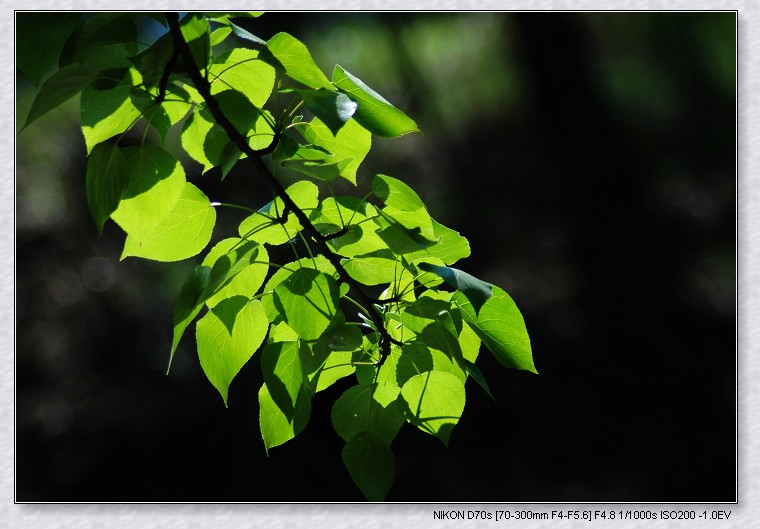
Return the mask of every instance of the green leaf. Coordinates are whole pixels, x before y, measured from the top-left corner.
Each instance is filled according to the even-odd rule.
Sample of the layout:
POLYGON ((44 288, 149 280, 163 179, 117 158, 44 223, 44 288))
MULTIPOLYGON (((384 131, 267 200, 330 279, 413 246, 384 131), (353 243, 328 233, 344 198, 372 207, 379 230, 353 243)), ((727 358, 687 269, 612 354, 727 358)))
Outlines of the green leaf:
POLYGON ((213 65, 208 68, 212 79, 211 83, 212 95, 228 89, 232 89, 243 94, 254 106, 259 108, 263 107, 270 95, 274 86, 275 76, 275 71, 272 66, 259 59, 259 51, 242 48, 236 48, 216 58, 213 65))
MULTIPOLYGON (((285 223, 273 221, 272 219, 281 219, 285 210, 285 204, 279 197, 264 206, 256 213, 243 220, 239 227, 239 233, 241 237, 264 243, 275 245, 283 244, 296 236, 302 228, 294 213, 289 213, 285 223)), ((318 206, 319 202, 318 198, 319 190, 316 185, 308 181, 299 181, 288 187, 286 192, 297 206, 308 214, 318 206)))
POLYGON ((333 84, 352 99, 357 102, 358 106, 354 117, 361 125, 372 133, 379 136, 393 138, 412 132, 419 132, 417 125, 412 119, 391 104, 357 78, 339 66, 336 66, 333 73, 333 84))
POLYGON ((217 244, 209 253, 202 264, 211 267, 210 278, 203 299, 211 308, 229 295, 241 295, 247 297, 253 296, 246 288, 256 284, 262 271, 258 266, 264 266, 258 262, 268 259, 265 249, 256 242, 236 239, 225 239, 217 244), (238 283, 237 276, 242 273, 251 273, 252 277, 243 277, 238 283), (249 270, 252 266, 256 267, 253 271, 249 270))
POLYGON ((322 272, 333 277, 337 275, 335 268, 323 255, 316 255, 313 259, 309 257, 290 263, 277 270, 267 282, 263 290, 263 294, 262 301, 272 322, 282 317, 273 300, 273 293, 275 288, 289 277, 296 270, 303 268, 311 268, 322 272))
POLYGON ((389 447, 379 438, 371 432, 363 432, 350 440, 342 451, 342 460, 354 482, 368 500, 373 501, 384 501, 391 487, 395 474, 395 460, 389 447))
POLYGON ((425 295, 406 306, 400 316, 400 321, 409 329, 418 334, 422 332, 428 325, 438 320, 441 314, 451 310, 451 303, 447 301, 439 299, 435 299, 429 296, 425 295))
POLYGON ((434 363, 432 354, 430 349, 421 343, 412 342, 404 346, 403 348, 397 347, 392 348, 390 357, 384 362, 378 374, 378 381, 384 381, 402 387, 408 380, 417 375, 434 369, 434 363))
POLYGON ((45 78, 52 70, 58 66, 59 57, 65 41, 78 25, 82 17, 82 13, 74 12, 16 12, 16 67, 31 80, 35 86, 39 86, 41 80, 45 78))
POLYGON ((322 161, 300 160, 295 160, 287 160, 283 162, 284 166, 295 171, 319 180, 329 182, 340 176, 350 161, 351 160, 342 160, 330 163, 322 161))
MULTIPOLYGON (((236 145, 232 143, 229 137, 222 127, 215 123, 211 117, 204 111, 199 110, 194 112, 184 125, 181 137, 182 147, 193 159, 203 165, 203 173, 214 167, 228 165, 231 160, 237 161, 241 154, 236 145)), ((257 150, 267 147, 272 141, 273 133, 266 117, 253 107, 242 93, 231 90, 215 95, 221 107, 227 116, 235 116, 231 120, 236 129, 244 135, 249 136, 249 144, 253 149, 257 150)))
MULTIPOLYGON (((327 241, 333 251, 345 257, 353 257, 365 255, 380 250, 387 249, 385 242, 377 234, 377 224, 366 221, 377 213, 374 207, 366 202, 354 197, 340 196, 334 198, 329 196, 321 204, 319 210, 314 212, 312 216, 312 221, 318 229, 322 227, 326 233, 334 233, 340 230, 342 226, 346 226, 346 233, 327 241)), ((386 252, 385 256, 392 259, 392 254, 386 252)))
POLYGON ((371 133, 365 129, 353 120, 348 120, 336 134, 332 133, 329 127, 318 118, 314 118, 306 128, 299 127, 300 131, 308 142, 324 148, 331 153, 335 155, 337 159, 347 159, 351 161, 341 171, 341 176, 356 186, 356 173, 359 166, 369 152, 371 145, 371 133))
POLYGON ((169 364, 170 367, 174 353, 187 326, 199 313, 205 301, 212 308, 223 300, 237 296, 248 297, 246 286, 254 285, 261 270, 251 269, 262 265, 251 264, 258 259, 268 260, 264 248, 255 242, 225 239, 212 248, 202 265, 196 266, 186 279, 173 310, 174 334, 169 364), (238 281, 237 276, 242 274, 247 275, 238 281))
POLYGON ((382 216, 390 225, 401 229, 409 234, 410 238, 417 242, 425 248, 432 246, 437 242, 431 218, 425 208, 421 208, 414 211, 410 211, 398 209, 391 206, 387 206, 380 211, 382 216))
POLYGON ((288 416, 292 416, 295 411, 295 407, 298 396, 304 381, 304 375, 301 358, 300 343, 296 341, 270 343, 262 349, 261 367, 266 385, 272 398, 280 409, 288 416))
POLYGON ((196 324, 196 337, 200 362, 204 372, 211 383, 220 392, 226 407, 229 386, 236 375, 265 339, 269 323, 262 306, 259 300, 249 301, 241 295, 221 301, 196 324))
POLYGON ((151 46, 130 59, 140 73, 142 77, 144 85, 149 88, 158 86, 168 63, 174 52, 174 48, 172 36, 169 32, 161 37, 151 46))
POLYGON ((379 384, 361 385, 354 386, 345 391, 335 402, 332 408, 331 417, 334 429, 343 440, 348 441, 362 432, 369 431, 374 433, 386 444, 390 446, 404 422, 404 417, 397 401, 400 390, 398 386, 384 382, 379 384))
POLYGON ((465 360, 468 375, 472 377, 481 387, 487 394, 491 399, 496 400, 493 396, 491 392, 490 388, 485 377, 482 372, 475 363, 465 360))
POLYGON ((232 28, 228 26, 220 27, 210 33, 210 44, 212 47, 221 44, 232 32, 232 28))
POLYGON ((322 336, 329 350, 336 351, 353 351, 359 349, 362 344, 362 334, 356 325, 351 325, 343 324, 330 330, 322 336))
POLYGON ((176 84, 170 83, 167 87, 167 98, 161 104, 169 119, 171 126, 179 123, 188 113, 192 106, 192 97, 184 88, 176 84))
MULTIPOLYGON (((181 143, 183 148, 191 158, 195 160, 203 166, 202 173, 206 172, 210 169, 222 163, 218 156, 213 156, 215 160, 208 160, 205 149, 206 139, 210 132, 216 125, 205 117, 201 111, 194 111, 185 123, 181 135, 181 143)), ((214 140, 220 143, 220 148, 214 149, 215 152, 224 151, 225 147, 229 144, 229 140, 219 126, 219 130, 215 132, 214 140)))
POLYGON ((433 245, 408 255, 407 258, 414 262, 426 259, 435 258, 442 260, 445 265, 452 265, 460 259, 470 256, 470 247, 466 238, 462 236, 457 232, 448 228, 437 222, 433 218, 432 223, 434 234, 434 239, 438 241, 433 245))
POLYGON ((115 68, 128 67, 130 63, 128 58, 137 52, 137 28, 131 15, 122 13, 100 13, 92 16, 68 38, 61 53, 59 64, 61 68, 73 64, 83 64, 96 71, 102 71, 115 68))
POLYGON ((478 358, 481 342, 481 341, 477 333, 473 330, 471 326, 465 322, 463 322, 462 329, 459 335, 459 342, 463 357, 467 361, 474 363, 478 358))
POLYGON ((396 255, 413 254, 430 247, 436 243, 423 235, 422 231, 419 227, 410 229, 386 216, 383 210, 379 211, 384 221, 376 221, 383 228, 377 230, 377 234, 385 243, 387 247, 396 255))
POLYGON ((143 146, 125 147, 122 151, 126 162, 129 182, 118 207, 110 217, 129 235, 141 240, 150 234, 153 229, 174 207, 185 189, 185 175, 181 165, 174 157, 160 147, 147 145, 143 146))
POLYGON ((273 447, 281 445, 299 434, 307 425, 311 411, 311 397, 305 387, 300 392, 292 414, 288 414, 278 407, 265 383, 259 391, 260 421, 260 428, 267 453, 273 447))
POLYGON ((522 315, 511 297, 497 286, 493 286, 493 294, 477 312, 471 302, 462 293, 456 293, 452 299, 461 308, 463 316, 487 347, 501 364, 507 367, 538 373, 533 362, 529 336, 522 315))
MULTIPOLYGON (((331 333, 328 331, 313 345, 311 357, 304 367, 307 374, 312 391, 316 393, 329 387, 337 381, 354 373, 355 369, 352 363, 352 351, 342 350, 332 351, 325 336, 331 333)), ((346 349, 352 346, 341 341, 339 347, 346 349)), ((361 337, 359 341, 361 347, 361 337)), ((343 327, 350 328, 348 325, 343 327)))
POLYGON ((325 88, 329 90, 333 89, 332 85, 321 70, 317 66, 305 45, 289 34, 282 32, 267 40, 266 47, 260 51, 260 58, 289 77, 311 88, 325 88))
POLYGON ((305 340, 313 340, 318 338, 329 326, 337 314, 337 306, 340 296, 337 282, 333 277, 311 268, 298 268, 288 278, 274 288, 274 304, 289 326, 305 340))
POLYGON ((215 291, 205 301, 206 305, 212 308, 224 299, 235 296, 253 297, 259 290, 265 279, 269 269, 268 263, 269 259, 268 254, 264 246, 234 238, 228 238, 217 243, 207 255, 202 264, 210 267, 215 267, 220 274, 224 270, 224 278, 215 291))
POLYGON ((325 89, 319 89, 317 90, 295 90, 303 99, 305 105, 326 125, 334 136, 354 114, 356 112, 357 104, 344 94, 325 89))
POLYGON ((347 159, 340 159, 320 147, 312 145, 300 145, 294 140, 288 136, 283 136, 273 153, 273 159, 279 164, 292 170, 322 181, 331 181, 340 176, 351 161, 347 159))
POLYGON ((156 225, 141 238, 128 235, 122 257, 133 256, 168 262, 181 260, 195 255, 204 249, 210 240, 216 219, 216 213, 205 194, 195 186, 187 182, 182 194, 172 210, 156 225))
MULTIPOLYGON (((256 135, 249 143, 253 149, 261 149, 269 145, 273 138, 273 133, 262 112, 254 106, 245 94, 236 90, 228 89, 214 94, 216 99, 222 111, 241 134, 245 136, 256 135)), ((208 147, 205 147, 208 152, 208 147)))
POLYGON ((424 333, 419 336, 412 342, 404 346, 396 362, 396 383, 402 385, 413 376, 432 370, 450 373, 460 379, 463 384, 466 380, 466 368, 455 337, 446 340, 446 332, 440 325, 432 324, 425 329, 424 333))
POLYGON ((347 273, 354 279, 366 285, 377 285, 391 283, 397 280, 401 277, 403 270, 402 266, 397 262, 394 254, 388 250, 380 250, 366 254, 341 261, 347 273))
POLYGON ((197 265, 187 277, 181 289, 180 293, 173 309, 173 341, 167 371, 167 375, 170 369, 174 354, 181 338, 185 330, 189 324, 199 313, 203 305, 203 296, 208 284, 210 276, 211 268, 207 266, 197 265))
POLYGON ((204 15, 195 13, 197 14, 189 14, 182 19, 180 23, 180 28, 184 39, 190 49, 196 66, 202 71, 207 67, 211 50, 210 39, 209 35, 210 31, 209 25, 204 15))
POLYGON ((411 377, 401 388, 401 394, 408 407, 409 421, 423 431, 437 437, 447 446, 453 428, 458 422, 465 407, 465 393, 463 381, 451 373, 438 371, 428 371, 411 377))
POLYGON ((241 27, 229 21, 228 22, 229 26, 236 36, 242 39, 247 40, 255 44, 260 45, 265 45, 266 41, 254 35, 248 31, 241 27))
POLYGON ((139 73, 135 70, 129 70, 123 79, 111 89, 99 90, 92 84, 83 89, 81 97, 80 109, 82 128, 88 154, 90 153, 96 144, 122 133, 129 129, 142 114, 132 100, 132 86, 139 83, 139 73))
POLYGON ((416 265, 422 270, 431 272, 439 276, 448 284, 465 295, 477 313, 481 308, 492 296, 493 290, 493 285, 485 282, 467 273, 455 268, 439 266, 424 262, 416 265))
POLYGON ((88 67, 80 64, 74 64, 61 69, 48 78, 42 85, 31 106, 24 128, 46 113, 56 108, 79 93, 96 78, 96 73, 88 67))
POLYGON ((117 145, 109 143, 101 143, 95 147, 87 160, 86 185, 87 196, 89 208, 99 232, 102 233, 103 226, 109 217, 117 208, 124 192, 129 182, 129 176, 122 150, 117 145))
POLYGON ((413 189, 400 180, 386 175, 379 174, 374 177, 372 184, 372 191, 384 204, 398 210, 404 211, 415 212, 421 209, 425 209, 425 205, 413 189))

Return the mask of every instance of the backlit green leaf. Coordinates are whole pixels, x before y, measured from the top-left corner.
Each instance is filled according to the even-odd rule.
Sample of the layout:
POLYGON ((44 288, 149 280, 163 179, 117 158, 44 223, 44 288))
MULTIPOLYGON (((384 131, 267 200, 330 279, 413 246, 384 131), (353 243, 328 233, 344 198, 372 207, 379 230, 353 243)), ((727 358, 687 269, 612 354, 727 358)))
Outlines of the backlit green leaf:
POLYGON ((99 13, 92 16, 69 37, 63 47, 60 58, 59 64, 61 68, 73 64, 83 64, 96 71, 101 71, 116 68, 129 66, 130 62, 128 58, 137 52, 137 28, 131 15, 117 12, 99 13))
POLYGON ((381 439, 387 445, 391 444, 404 422, 404 417, 398 405, 397 400, 400 390, 398 386, 386 383, 354 386, 345 391, 335 402, 332 409, 331 416, 333 426, 340 437, 348 441, 362 432, 371 431, 381 439))
POLYGON ((380 250, 367 254, 354 257, 343 261, 343 266, 351 277, 366 285, 377 285, 390 283, 400 278, 403 270, 402 266, 397 262, 393 253, 388 250, 380 250))
POLYGON ((465 406, 465 392, 463 382, 456 376, 448 372, 434 371, 428 371, 411 377, 401 388, 401 394, 408 407, 409 421, 423 431, 435 436, 447 445, 453 428, 457 424, 465 406))
POLYGON ((488 395, 490 397, 495 400, 492 394, 489 386, 485 377, 481 371, 475 363, 465 360, 468 375, 472 377, 481 387, 488 395))
POLYGON ((467 273, 455 268, 439 266, 423 262, 417 265, 420 269, 434 273, 440 277, 448 284, 465 295, 472 305, 477 313, 487 300, 492 298, 493 286, 467 273))
POLYGON ((356 112, 357 104, 344 94, 330 90, 322 89, 316 90, 295 90, 302 98, 305 104, 330 130, 334 136, 354 114, 356 112))
POLYGON ((232 27, 226 26, 215 29, 210 35, 210 44, 212 47, 221 44, 232 32, 232 27))
POLYGON ((260 53, 260 58, 289 77, 311 88, 325 88, 333 91, 333 86, 316 64, 306 46, 288 33, 280 32, 267 41, 266 46, 260 53))
POLYGON ((359 166, 369 152, 371 145, 371 134, 365 129, 353 120, 348 120, 335 135, 331 132, 329 127, 317 118, 313 118, 308 127, 299 127, 299 130, 307 141, 324 148, 339 159, 347 159, 351 161, 342 169, 341 176, 356 185, 356 173, 359 166))
POLYGON ((329 240, 328 243, 335 252, 345 257, 353 257, 371 253, 386 248, 386 243, 376 234, 377 224, 365 221, 376 215, 376 209, 366 202, 354 197, 340 196, 334 198, 329 196, 321 203, 319 211, 313 212, 312 221, 318 226, 325 226, 327 233, 336 233, 345 225, 346 229, 346 234, 329 240))
POLYGON ((220 392, 226 407, 227 403, 229 385, 240 370, 265 339, 269 323, 259 300, 249 301, 241 296, 236 296, 219 303, 197 322, 196 337, 200 362, 205 374, 211 383, 220 392))
POLYGON ((386 205, 400 210, 413 212, 421 209, 425 209, 425 205, 413 189, 400 180, 386 175, 379 174, 374 177, 372 184, 372 192, 386 205))
POLYGON ((24 128, 44 114, 54 109, 79 93, 96 78, 96 73, 88 67, 80 64, 73 64, 59 70, 47 79, 43 83, 32 104, 24 128))
POLYGON ((431 218, 425 208, 421 208, 414 211, 401 210, 388 205, 380 211, 383 218, 390 221, 390 224, 396 227, 400 227, 407 232, 411 232, 412 238, 419 241, 426 248, 432 246, 437 240, 431 218))
POLYGON ((98 229, 102 233, 103 226, 109 217, 117 208, 129 181, 129 176, 122 149, 111 143, 101 143, 95 147, 87 160, 86 185, 88 204, 92 215, 98 229))
POLYGON ((282 164, 288 168, 321 181, 329 182, 339 177, 346 167, 350 160, 342 160, 330 163, 322 161, 300 160, 287 160, 282 164))
POLYGON ((260 422, 260 429, 267 453, 273 447, 281 445, 299 434, 307 425, 311 411, 311 396, 305 387, 300 391, 294 410, 289 414, 282 410, 273 399, 267 386, 263 384, 259 392, 260 422))
POLYGON ((354 482, 369 501, 383 501, 391 487, 395 474, 395 459, 390 449, 378 436, 371 432, 362 432, 347 443, 342 452, 342 458, 345 465, 354 482))
POLYGON ((122 255, 122 259, 128 256, 136 256, 161 261, 178 261, 195 255, 204 249, 210 240, 216 219, 216 213, 205 194, 192 184, 186 182, 184 191, 172 210, 147 233, 142 237, 128 235, 122 255))
POLYGON ((323 336, 326 346, 333 351, 353 351, 361 347, 362 343, 362 334, 356 325, 343 324, 332 329, 323 336))
POLYGON ((340 159, 323 148, 313 145, 300 145, 288 136, 284 136, 273 153, 273 159, 283 166, 319 180, 326 181, 333 180, 341 175, 351 160, 347 159, 340 159))
POLYGON ((465 319, 500 363, 508 367, 537 373, 533 361, 529 336, 522 315, 511 297, 497 286, 492 286, 493 294, 477 312, 471 302, 462 293, 456 293, 452 300, 462 309, 462 314, 465 319))
POLYGON ((210 30, 208 22, 203 14, 187 14, 180 22, 180 28, 184 39, 190 49, 196 66, 202 71, 205 69, 208 63, 211 49, 209 36, 210 30))
POLYGON ((152 230, 174 207, 185 189, 185 175, 181 165, 174 157, 160 147, 146 145, 142 146, 127 147, 122 150, 127 168, 129 182, 118 207, 110 217, 128 234, 139 239, 145 238, 152 230))
POLYGON ((432 222, 434 233, 435 244, 408 255, 407 258, 414 262, 421 260, 432 258, 441 259, 445 265, 452 265, 460 259, 470 256, 470 248, 467 239, 459 234, 459 233, 444 226, 433 219, 432 222))
POLYGON ((384 241, 386 245, 397 256, 414 254, 435 245, 436 241, 431 240, 424 235, 419 227, 410 229, 397 222, 391 218, 386 216, 383 210, 378 211, 383 218, 375 222, 381 227, 376 231, 377 235, 384 241))
MULTIPOLYGON (((264 243, 275 245, 283 244, 295 237, 302 228, 294 213, 288 213, 287 221, 283 223, 276 220, 282 218, 285 212, 285 206, 282 199, 278 198, 264 206, 256 213, 243 220, 238 229, 241 237, 264 243)), ((293 184, 286 189, 286 193, 291 197, 296 205, 308 214, 318 206, 318 198, 319 190, 316 185, 308 181, 300 181, 293 184)))
POLYGON ((169 362, 167 369, 168 374, 176 349, 185 330, 190 323, 199 313, 203 305, 203 296, 208 284, 211 270, 208 266, 197 265, 187 277, 181 289, 180 293, 173 309, 173 339, 169 362))
POLYGON ((242 48, 236 48, 216 58, 213 65, 209 67, 211 78, 212 95, 226 90, 232 89, 244 95, 254 106, 259 108, 263 107, 270 95, 274 86, 275 72, 272 66, 259 59, 259 51, 242 48))
POLYGON ((268 254, 264 246, 244 242, 236 238, 229 238, 221 241, 214 246, 204 259, 203 264, 212 268, 219 261, 219 267, 224 267, 232 255, 236 259, 235 264, 225 273, 235 272, 224 285, 204 301, 210 308, 226 298, 239 295, 251 298, 257 293, 264 281, 269 269, 268 263, 269 259, 268 254))
POLYGON ((65 41, 78 25, 82 17, 80 12, 22 12, 15 12, 16 20, 16 43, 15 47, 16 57, 16 67, 31 80, 35 86, 39 86, 41 80, 45 78, 52 70, 58 66, 59 57, 65 41))
MULTIPOLYGON (((312 354, 307 365, 304 366, 312 391, 316 393, 329 387, 334 383, 342 378, 349 376, 355 372, 355 368, 352 364, 352 351, 342 350, 337 350, 333 351, 328 344, 324 334, 314 345, 312 349, 312 354)), ((341 346, 347 349, 350 345, 341 346)))
POLYGON ((303 258, 295 262, 289 263, 275 272, 267 282, 263 290, 262 302, 271 321, 282 319, 283 315, 275 305, 273 298, 273 293, 275 288, 289 277, 296 270, 303 268, 311 268, 320 271, 333 277, 336 277, 336 271, 333 265, 322 255, 317 255, 314 259, 308 258, 303 258))
POLYGON ((225 239, 217 244, 209 253, 204 260, 203 265, 211 267, 209 281, 203 299, 211 308, 229 295, 253 296, 245 288, 249 286, 255 286, 262 271, 259 267, 261 261, 268 259, 265 249, 256 242, 236 239, 225 239), (237 283, 237 276, 242 273, 250 273, 254 277, 245 277, 237 283), (256 267, 253 271, 249 270, 252 266, 256 267))
POLYGON ((164 74, 166 67, 174 52, 174 47, 172 37, 170 33, 166 33, 161 37, 151 46, 130 59, 140 73, 146 87, 157 87, 164 74))
POLYGON ((265 382, 272 398, 280 409, 288 416, 292 416, 295 411, 296 402, 304 380, 304 375, 301 358, 300 343, 296 341, 270 343, 262 349, 261 367, 265 382))
POLYGON ((397 137, 412 132, 420 132, 414 121, 366 85, 360 80, 339 66, 336 66, 333 75, 333 84, 358 104, 354 118, 365 128, 372 133, 384 137, 397 137))
POLYGON ((287 324, 305 340, 315 340, 326 330, 337 314, 337 306, 340 296, 337 282, 333 277, 311 268, 299 268, 274 289, 274 303, 278 310, 284 317, 287 324))
POLYGON ((88 153, 93 149, 95 145, 114 136, 121 134, 130 128, 142 114, 132 100, 132 87, 139 83, 139 75, 136 70, 129 70, 125 76, 112 88, 100 90, 90 83, 82 92, 80 107, 82 129, 88 153))
POLYGON ((263 39, 259 38, 243 28, 229 21, 228 22, 230 27, 236 36, 240 38, 248 41, 258 45, 265 45, 266 43, 263 39))

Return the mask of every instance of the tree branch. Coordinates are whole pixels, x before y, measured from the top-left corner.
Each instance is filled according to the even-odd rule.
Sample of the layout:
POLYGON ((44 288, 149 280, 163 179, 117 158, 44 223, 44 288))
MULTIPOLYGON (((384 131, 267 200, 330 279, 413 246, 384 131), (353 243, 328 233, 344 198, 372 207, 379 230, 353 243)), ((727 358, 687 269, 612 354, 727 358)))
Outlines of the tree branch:
POLYGON ((181 56, 187 68, 187 72, 217 123, 226 133, 230 139, 247 157, 285 205, 285 211, 292 212, 297 218, 307 236, 315 242, 320 251, 336 269, 340 277, 354 292, 359 302, 366 310, 377 329, 380 336, 379 343, 382 355, 379 365, 390 355, 391 343, 395 342, 386 329, 382 317, 373 304, 373 300, 363 291, 359 282, 353 279, 342 265, 340 256, 334 253, 327 244, 327 240, 314 226, 304 211, 300 209, 286 192, 282 185, 267 168, 261 158, 274 149, 279 139, 280 131, 275 131, 275 136, 269 148, 259 151, 253 150, 248 143, 246 136, 238 130, 223 112, 218 102, 211 93, 210 84, 202 75, 182 34, 177 13, 166 13, 165 15, 171 32, 175 49, 181 56))

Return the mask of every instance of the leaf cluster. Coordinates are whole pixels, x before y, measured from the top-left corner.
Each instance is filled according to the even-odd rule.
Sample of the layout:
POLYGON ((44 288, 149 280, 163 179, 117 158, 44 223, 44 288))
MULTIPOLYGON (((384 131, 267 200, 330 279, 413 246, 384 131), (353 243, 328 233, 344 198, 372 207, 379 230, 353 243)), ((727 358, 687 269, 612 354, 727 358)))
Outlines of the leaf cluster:
POLYGON ((86 18, 66 17, 63 31, 42 13, 22 19, 23 23, 58 27, 19 58, 19 68, 40 86, 27 119, 27 125, 75 95, 80 98, 82 131, 87 149, 86 196, 97 230, 111 219, 127 234, 122 255, 167 262, 189 259, 205 251, 205 256, 185 279, 173 311, 173 338, 169 364, 185 332, 193 323, 200 366, 227 406, 229 386, 257 352, 264 381, 258 392, 261 434, 267 451, 296 437, 310 420, 312 399, 343 378, 354 381, 335 401, 330 418, 337 434, 346 442, 341 456, 354 482, 370 501, 385 499, 396 471, 391 445, 405 422, 447 443, 465 408, 465 383, 470 377, 490 395, 488 383, 476 363, 481 344, 504 366, 535 372, 529 339, 521 313, 507 292, 452 266, 471 253, 466 238, 433 219, 420 196, 402 180, 386 175, 374 175, 369 196, 335 195, 332 183, 340 178, 355 186, 374 136, 393 138, 420 131, 414 121, 347 70, 337 65, 329 78, 318 68, 305 44, 285 32, 263 41, 234 22, 241 14, 154 15, 164 26, 164 34, 149 45, 138 42, 137 14, 100 13, 86 18), (249 160, 253 174, 269 182, 273 195, 257 209, 215 202, 188 179, 180 159, 165 146, 147 141, 150 128, 163 140, 172 127, 180 130, 182 150, 207 171, 218 168, 223 180, 237 164, 249 160), (248 210, 237 231, 208 249, 219 207, 248 210), (272 263, 268 250, 279 245, 292 248, 292 261, 272 263))

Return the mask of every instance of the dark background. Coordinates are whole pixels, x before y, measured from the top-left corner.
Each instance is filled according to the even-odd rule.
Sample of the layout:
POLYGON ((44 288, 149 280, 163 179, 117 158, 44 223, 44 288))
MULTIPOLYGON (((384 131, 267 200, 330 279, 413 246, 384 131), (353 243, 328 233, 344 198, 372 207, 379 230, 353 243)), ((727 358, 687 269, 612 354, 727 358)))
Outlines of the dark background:
MULTIPOLYGON (((407 425, 392 444, 398 469, 388 501, 478 502, 482 501, 715 502, 736 500, 736 184, 735 13, 269 13, 246 26, 263 39, 286 30, 305 42, 328 75, 338 62, 413 117, 425 134, 377 141, 358 175, 362 189, 377 171, 406 180, 419 192, 434 217, 469 238, 473 255, 457 266, 508 291, 521 308, 530 334, 538 376, 501 368, 484 349, 478 362, 498 400, 494 402, 469 381, 466 410, 446 449, 439 441, 407 425)), ((171 308, 191 261, 168 265, 130 258, 119 263, 123 234, 110 222, 101 238, 89 216, 84 193, 85 150, 77 125, 78 105, 74 100, 18 135, 16 187, 16 501, 363 501, 339 459, 343 443, 330 427, 331 404, 352 382, 347 378, 316 397, 308 429, 266 457, 258 429, 257 393, 261 380, 256 354, 232 383, 228 410, 201 371, 190 332, 185 336, 169 376, 164 375, 171 338, 171 308)), ((232 196, 252 206, 262 205, 243 161, 221 187, 215 170, 198 176, 198 166, 187 162, 188 176, 218 201, 232 196)), ((35 90, 20 74, 17 79, 18 116, 22 124, 35 90)), ((225 211, 214 236, 221 239, 242 217, 225 211)))

